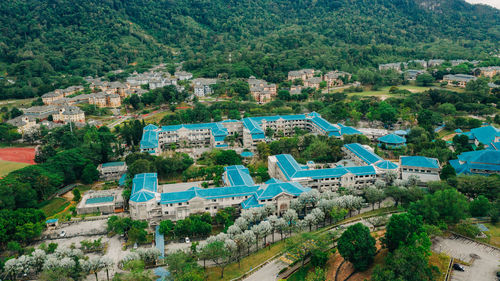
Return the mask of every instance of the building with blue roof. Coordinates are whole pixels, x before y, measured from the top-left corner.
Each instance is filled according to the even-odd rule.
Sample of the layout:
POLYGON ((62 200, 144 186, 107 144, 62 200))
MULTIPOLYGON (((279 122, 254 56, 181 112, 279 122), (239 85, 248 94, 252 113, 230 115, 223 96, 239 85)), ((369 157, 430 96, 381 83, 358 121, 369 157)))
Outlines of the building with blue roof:
POLYGON ((406 139, 396 134, 389 134, 378 138, 379 146, 384 147, 391 149, 395 149, 400 148, 406 146, 406 139))
POLYGON ((166 219, 175 220, 183 219, 191 214, 207 212, 214 216, 220 208, 235 207, 245 209, 271 204, 276 206, 277 214, 281 214, 289 208, 291 200, 301 194, 310 190, 310 188, 304 187, 299 183, 284 182, 277 179, 272 179, 263 184, 256 185, 252 179, 247 168, 240 165, 226 167, 223 177, 226 186, 205 189, 197 187, 193 187, 184 191, 168 192, 160 192, 158 188, 157 177, 155 173, 135 175, 133 182, 132 193, 130 200, 130 211, 132 219, 148 220, 154 224, 166 219))
POLYGON ((289 136, 295 134, 296 128, 308 131, 312 133, 330 136, 339 138, 345 135, 361 134, 361 132, 351 127, 340 124, 332 124, 323 118, 317 112, 305 114, 265 116, 243 118, 241 121, 233 120, 227 120, 219 122, 195 124, 184 124, 158 127, 150 124, 144 128, 142 138, 140 143, 141 151, 156 154, 160 153, 164 148, 168 148, 170 144, 176 144, 183 147, 227 147, 225 140, 227 136, 237 135, 242 136, 244 148, 254 149, 257 143, 266 140, 265 133, 267 129, 271 129, 275 132, 282 132, 284 136, 289 136))
POLYGON ((496 150, 489 149, 485 150, 473 151, 463 153, 458 155, 458 159, 452 160, 449 161, 451 166, 456 170, 456 174, 479 174, 483 175, 496 174, 500 174, 500 151, 496 150))
POLYGON ((486 126, 472 129, 468 132, 465 132, 462 134, 468 136, 470 143, 478 146, 481 142, 485 148, 489 148, 496 143, 500 142, 500 129, 494 127, 490 125, 491 126, 486 126))
POLYGON ((124 200, 122 194, 123 189, 112 189, 108 190, 91 190, 86 192, 76 207, 77 214, 88 214, 93 213, 110 214, 120 212, 122 212, 124 207, 124 200))
POLYGON ((348 167, 338 166, 333 168, 313 169, 306 165, 302 165, 295 160, 292 155, 286 154, 268 156, 268 171, 270 176, 286 182, 300 183, 303 186, 317 189, 321 191, 330 190, 336 190, 340 187, 360 187, 375 183, 377 172, 374 166, 368 165, 362 166, 348 167))
POLYGON ((98 166, 97 169, 99 171, 101 180, 119 180, 127 171, 127 166, 125 162, 106 162, 108 163, 103 163, 98 166))
POLYGON ((401 179, 406 180, 411 176, 416 176, 420 182, 439 181, 440 179, 439 172, 441 171, 439 162, 436 158, 432 158, 421 156, 400 156, 400 163, 401 179))

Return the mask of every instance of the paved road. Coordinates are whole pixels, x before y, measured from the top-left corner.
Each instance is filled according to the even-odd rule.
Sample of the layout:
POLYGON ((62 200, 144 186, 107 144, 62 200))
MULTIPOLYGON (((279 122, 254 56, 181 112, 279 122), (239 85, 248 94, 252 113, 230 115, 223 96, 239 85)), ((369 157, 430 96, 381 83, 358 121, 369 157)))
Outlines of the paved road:
POLYGON ((276 259, 263 267, 245 279, 243 280, 246 281, 273 281, 278 280, 278 275, 279 273, 282 269, 287 267, 288 265, 282 262, 278 259, 276 259))
POLYGON ((500 250, 495 250, 495 249, 470 240, 454 236, 449 237, 451 238, 438 238, 433 244, 432 249, 437 252, 443 252, 452 257, 472 264, 469 266, 465 266, 465 271, 463 272, 453 270, 451 281, 467 281, 471 280, 478 281, 484 281, 497 280, 494 278, 500 264, 500 250), (479 257, 474 259, 471 255, 476 254, 479 257))

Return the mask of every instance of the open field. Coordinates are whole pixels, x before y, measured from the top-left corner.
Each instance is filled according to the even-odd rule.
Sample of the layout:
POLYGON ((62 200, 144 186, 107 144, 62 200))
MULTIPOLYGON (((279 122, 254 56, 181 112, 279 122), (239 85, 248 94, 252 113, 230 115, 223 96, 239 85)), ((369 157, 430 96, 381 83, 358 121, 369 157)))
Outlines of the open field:
POLYGON ((47 217, 50 217, 64 210, 70 203, 69 201, 63 198, 61 198, 57 197, 41 203, 40 207, 41 209, 47 217))
POLYGON ((7 148, 0 148, 0 160, 15 162, 30 164, 35 164, 34 160, 35 156, 35 148, 31 147, 11 147, 7 148))
POLYGON ((478 239, 484 242, 488 243, 497 247, 500 247, 500 223, 495 224, 495 225, 490 223, 486 223, 484 224, 489 230, 484 233, 489 237, 485 239, 478 239))
POLYGON ((15 170, 17 170, 30 165, 31 164, 16 162, 0 160, 0 177, 2 177, 15 170))
POLYGON ((30 107, 32 102, 36 99, 33 98, 29 98, 31 99, 18 99, 4 100, 0 101, 0 107, 5 107, 9 108, 9 110, 14 107, 18 107, 16 108, 23 107, 30 107))
POLYGON ((439 273, 436 274, 436 280, 439 281, 444 281, 446 276, 446 272, 450 261, 450 257, 443 253, 438 253, 432 252, 429 261, 430 264, 437 267, 439 269, 439 273))

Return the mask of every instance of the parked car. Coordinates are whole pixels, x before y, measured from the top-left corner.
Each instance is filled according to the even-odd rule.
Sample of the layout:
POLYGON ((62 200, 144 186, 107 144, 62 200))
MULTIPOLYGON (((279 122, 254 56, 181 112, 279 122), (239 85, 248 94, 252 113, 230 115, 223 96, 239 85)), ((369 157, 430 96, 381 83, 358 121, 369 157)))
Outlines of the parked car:
POLYGON ((453 268, 454 270, 463 271, 465 270, 463 266, 459 264, 455 263, 454 265, 453 263, 453 268))
POLYGON ((185 237, 185 243, 190 243, 190 241, 189 237, 185 237))
POLYGON ((60 232, 59 236, 61 237, 65 237, 66 236, 66 232, 64 230, 60 232))

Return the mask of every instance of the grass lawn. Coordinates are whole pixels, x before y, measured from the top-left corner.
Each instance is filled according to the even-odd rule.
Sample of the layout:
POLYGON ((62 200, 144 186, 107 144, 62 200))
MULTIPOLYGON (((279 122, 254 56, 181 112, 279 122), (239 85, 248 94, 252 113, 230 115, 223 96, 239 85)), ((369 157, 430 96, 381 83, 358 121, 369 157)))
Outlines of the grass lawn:
POLYGON ((56 214, 64 210, 70 203, 70 202, 63 198, 57 197, 41 203, 39 207, 45 214, 48 217, 54 216, 56 214))
POLYGON ((432 252, 431 257, 430 255, 429 262, 430 264, 435 266, 439 268, 439 273, 435 276, 437 281, 443 281, 446 275, 446 271, 447 271, 450 260, 450 257, 442 253, 438 253, 432 252))
POLYGON ((28 98, 30 99, 18 99, 4 100, 0 102, 0 107, 4 107, 4 106, 10 109, 14 107, 18 107, 16 108, 23 107, 30 107, 32 102, 36 99, 33 98, 28 98))
POLYGON ((497 247, 500 247, 500 223, 494 224, 496 225, 489 223, 484 223, 484 225, 490 230, 484 233, 489 237, 485 239, 478 239, 484 242, 488 243, 497 247))
POLYGON ((31 164, 25 163, 16 162, 0 160, 0 177, 2 177, 15 170, 17 170, 30 165, 31 164))
MULTIPOLYGON (((372 90, 365 91, 361 92, 348 93, 347 95, 350 96, 365 96, 388 97, 403 97, 405 96, 389 94, 389 91, 391 87, 387 86, 388 87, 383 87, 376 91, 372 90)), ((407 90, 413 93, 416 93, 425 91, 430 89, 432 87, 424 87, 413 85, 400 85, 395 87, 399 88, 397 89, 404 90, 402 89, 407 90)))
POLYGON ((283 240, 273 244, 270 248, 265 248, 260 250, 241 260, 241 267, 239 267, 237 262, 229 265, 225 269, 224 274, 224 278, 220 279, 221 270, 217 267, 206 268, 206 274, 207 280, 230 280, 234 278, 239 277, 251 269, 249 268, 254 268, 263 262, 276 255, 284 250, 286 245, 283 240))

